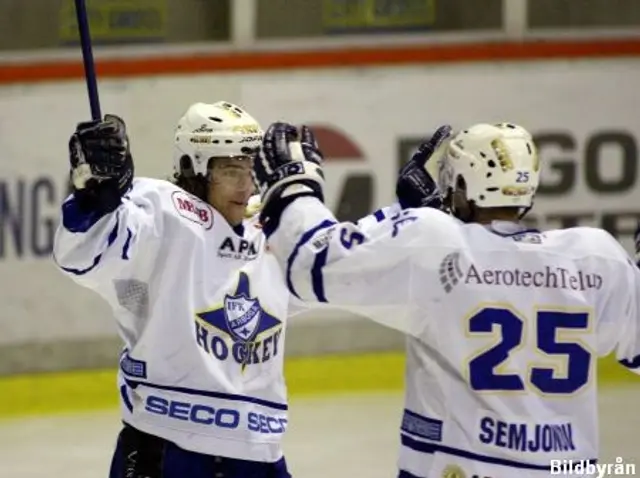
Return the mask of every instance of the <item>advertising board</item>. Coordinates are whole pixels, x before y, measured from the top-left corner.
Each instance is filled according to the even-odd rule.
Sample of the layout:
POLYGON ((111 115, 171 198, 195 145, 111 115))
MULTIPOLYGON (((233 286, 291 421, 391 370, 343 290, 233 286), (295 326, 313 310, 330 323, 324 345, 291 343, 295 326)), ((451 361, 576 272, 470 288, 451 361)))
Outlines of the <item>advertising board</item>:
MULTIPOLYGON (((640 80, 640 60, 618 60, 452 65, 231 74, 148 77, 100 82, 103 110, 121 114, 128 124, 137 171, 141 176, 168 177, 171 171, 172 132, 176 121, 191 102, 224 99, 240 103, 264 124, 280 119, 313 125, 326 155, 327 201, 341 219, 355 219, 393 201, 396 172, 419 142, 441 124, 449 122, 457 129, 478 122, 518 122, 536 136, 544 169, 540 193, 530 219, 544 229, 576 225, 594 225, 610 230, 631 250, 631 234, 640 215, 638 148, 640 137, 640 97, 636 91, 640 80)), ((67 193, 67 140, 75 124, 89 116, 83 82, 73 82, 0 87, 0 145, 4 156, 0 166, 0 265, 4 277, 0 297, 4 306, 0 322, 0 345, 115 337, 115 328, 107 308, 97 296, 76 286, 56 270, 50 258, 59 205, 67 193)), ((317 315, 308 320, 318 325, 324 318, 317 315)))
POLYGON ((637 115, 640 98, 634 91, 640 78, 640 61, 572 62, 482 64, 471 66, 412 67, 383 70, 335 71, 327 74, 305 73, 280 75, 268 84, 255 77, 248 77, 242 84, 242 101, 265 123, 281 117, 322 127, 322 145, 329 160, 327 169, 329 196, 333 208, 345 219, 355 219, 375 208, 393 201, 396 172, 418 144, 441 124, 448 122, 458 129, 479 122, 513 122, 525 126, 536 138, 543 167, 540 192, 529 220, 543 229, 581 225, 603 227, 620 239, 627 249, 631 250, 631 237, 640 213, 640 194, 638 170, 638 150, 640 142, 640 120, 637 115))

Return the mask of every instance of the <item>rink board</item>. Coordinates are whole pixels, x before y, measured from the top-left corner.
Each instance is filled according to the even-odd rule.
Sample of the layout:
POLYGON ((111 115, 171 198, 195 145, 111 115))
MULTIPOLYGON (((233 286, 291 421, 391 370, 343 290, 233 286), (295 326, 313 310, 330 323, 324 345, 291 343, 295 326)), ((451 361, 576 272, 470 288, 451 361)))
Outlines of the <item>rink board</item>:
MULTIPOLYGON (((291 122, 308 124, 325 135, 326 202, 335 211, 363 210, 365 214, 395 201, 395 180, 398 168, 418 144, 445 120, 457 127, 481 121, 517 121, 527 127, 538 140, 546 188, 538 194, 533 219, 541 229, 560 227, 575 219, 579 225, 607 227, 629 251, 633 250, 632 234, 640 211, 640 174, 637 167, 640 138, 639 109, 640 59, 618 59, 423 65, 236 73, 122 78, 101 80, 101 99, 108 109, 126 118, 136 159, 137 174, 164 178, 170 170, 174 123, 189 103, 216 95, 245 106, 264 124, 286 117, 291 122), (366 184, 353 196, 350 184, 366 184), (585 114, 585 97, 595 115, 585 114)), ((6 159, 0 163, 1 189, 7 198, 2 263, 6 279, 0 292, 3 312, 0 316, 0 377, 0 416, 112 407, 116 402, 114 374, 120 347, 110 310, 98 295, 63 278, 50 259, 60 204, 67 193, 66 140, 75 122, 87 119, 86 84, 77 77, 72 81, 0 87, 0 108, 11 121, 3 122, 1 142, 6 159), (39 122, 48 125, 33 136, 33 113, 40 111, 39 122)), ((402 388, 402 336, 385 328, 343 318, 317 317, 288 324, 286 345, 288 382, 292 395, 327 391, 402 388)), ((605 361, 599 373, 602 383, 632 381, 637 378, 611 361, 605 361)))
MULTIPOLYGON (((116 370, 112 369, 103 369, 13 376, 0 379, 0 418, 80 411, 107 409, 117 407, 117 393, 115 383, 116 370)), ((285 371, 290 396, 377 391, 402 391, 404 380, 404 355, 396 352, 351 355, 339 354, 311 357, 291 357, 286 360, 285 371)), ((600 385, 615 386, 625 383, 638 383, 638 377, 622 367, 611 356, 599 361, 598 378, 600 385)))
MULTIPOLYGON (((417 64, 393 67, 335 68, 312 70, 212 73, 178 76, 166 75, 129 78, 106 78, 99 84, 105 109, 126 118, 138 175, 162 178, 170 174, 174 124, 190 103, 215 96, 243 105, 263 124, 282 119, 312 126, 320 138, 325 155, 326 203, 342 218, 355 219, 394 202, 397 170, 415 148, 444 121, 458 128, 481 121, 518 121, 535 136, 543 169, 535 209, 528 217, 544 230, 571 224, 605 227, 631 252, 636 219, 640 217, 640 122, 636 111, 640 111, 640 58, 456 64, 417 64), (589 98, 589 109, 599 114, 584 114, 585 98, 589 98)), ((0 225, 0 258, 5 279, 0 290, 0 357, 0 375, 116 367, 120 347, 111 311, 98 294, 78 286, 59 272, 51 258, 60 204, 68 194, 67 139, 75 123, 87 118, 86 83, 77 77, 71 81, 0 86, 0 109, 9 120, 1 124, 0 194, 3 204, 0 225), (38 122, 48 126, 33 134, 33 111, 39 111, 38 122)), ((298 320, 287 338, 287 351, 291 356, 400 350, 403 344, 381 332, 363 334, 343 320, 328 321, 318 316, 298 328, 298 320)))

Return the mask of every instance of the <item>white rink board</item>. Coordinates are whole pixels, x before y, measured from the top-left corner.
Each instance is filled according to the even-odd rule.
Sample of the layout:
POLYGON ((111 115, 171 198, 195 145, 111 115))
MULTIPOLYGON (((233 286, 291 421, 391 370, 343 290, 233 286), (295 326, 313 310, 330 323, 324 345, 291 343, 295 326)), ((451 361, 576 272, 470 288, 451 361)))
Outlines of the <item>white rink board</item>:
MULTIPOLYGON (((138 174, 166 178, 171 170, 172 131, 176 120, 191 102, 224 99, 240 103, 264 124, 277 119, 323 125, 348 140, 359 151, 355 157, 332 157, 327 165, 328 203, 335 208, 345 179, 355 173, 371 176, 373 183, 372 209, 393 202, 400 138, 419 138, 446 121, 459 128, 479 121, 512 121, 524 125, 537 135, 546 134, 548 141, 539 154, 547 168, 542 181, 565 191, 554 196, 540 196, 535 205, 543 227, 557 227, 553 214, 592 216, 579 219, 582 224, 612 224, 622 232, 632 230, 640 207, 637 167, 627 171, 628 181, 623 177, 633 158, 637 166, 640 141, 640 60, 573 61, 349 69, 162 77, 104 81, 100 83, 103 111, 119 113, 127 120, 138 174), (589 172, 584 164, 588 157, 592 163, 589 172)), ((89 115, 84 82, 73 82, 0 87, 0 142, 4 157, 0 165, 0 240, 0 257, 3 281, 0 296, 4 311, 0 316, 0 347, 46 343, 54 358, 47 361, 47 368, 63 362, 65 367, 88 364, 61 358, 72 347, 54 348, 61 341, 97 343, 106 340, 110 348, 116 333, 108 311, 96 295, 75 286, 56 271, 49 257, 58 206, 65 194, 67 140, 76 122, 89 115)), ((331 320, 326 327, 327 338, 299 345, 300 350, 320 351, 344 334, 331 320)), ((31 359, 33 348, 27 354, 11 356, 25 368, 39 368, 43 359, 31 359)), ((395 336, 377 333, 369 343, 386 348, 399 344, 395 336)), ((298 323, 321 327, 318 316, 298 323)), ((629 235, 621 234, 621 240, 629 248, 629 235)), ((351 341, 340 339, 347 350, 351 341)))

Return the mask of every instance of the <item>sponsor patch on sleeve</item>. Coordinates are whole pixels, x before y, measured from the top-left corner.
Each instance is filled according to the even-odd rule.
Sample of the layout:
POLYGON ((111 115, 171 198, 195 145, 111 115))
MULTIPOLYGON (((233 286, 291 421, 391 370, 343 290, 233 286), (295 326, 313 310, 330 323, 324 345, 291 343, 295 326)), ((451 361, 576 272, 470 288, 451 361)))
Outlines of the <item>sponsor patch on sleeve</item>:
POLYGON ((188 194, 182 191, 175 191, 172 195, 172 202, 178 214, 191 221, 201 225, 208 230, 213 226, 213 211, 211 206, 188 194))

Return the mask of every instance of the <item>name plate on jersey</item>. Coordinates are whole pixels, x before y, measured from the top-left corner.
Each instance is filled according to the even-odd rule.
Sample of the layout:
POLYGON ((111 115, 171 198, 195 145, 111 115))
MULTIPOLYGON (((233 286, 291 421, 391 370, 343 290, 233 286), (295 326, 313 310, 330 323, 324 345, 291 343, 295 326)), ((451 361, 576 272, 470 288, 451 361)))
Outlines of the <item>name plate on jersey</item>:
POLYGON ((544 460, 557 456, 571 457, 585 452, 578 447, 576 427, 569 418, 557 418, 553 420, 537 421, 531 421, 530 417, 522 418, 513 417, 506 419, 487 412, 482 411, 477 414, 474 433, 479 443, 494 455, 501 450, 510 455, 516 453, 540 455, 544 460))

